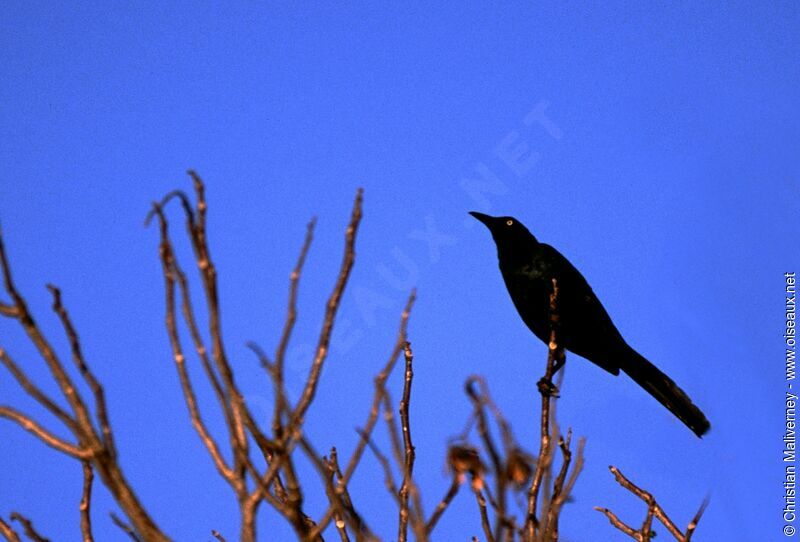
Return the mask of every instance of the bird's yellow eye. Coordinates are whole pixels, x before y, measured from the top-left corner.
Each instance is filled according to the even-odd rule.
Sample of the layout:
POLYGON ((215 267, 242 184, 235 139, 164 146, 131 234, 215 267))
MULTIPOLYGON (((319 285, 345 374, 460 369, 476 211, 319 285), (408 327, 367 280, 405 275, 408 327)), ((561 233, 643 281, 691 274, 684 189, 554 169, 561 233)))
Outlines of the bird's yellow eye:
POLYGON ((510 219, 506 221, 507 226, 509 226, 513 225, 513 220, 510 220, 510 219))

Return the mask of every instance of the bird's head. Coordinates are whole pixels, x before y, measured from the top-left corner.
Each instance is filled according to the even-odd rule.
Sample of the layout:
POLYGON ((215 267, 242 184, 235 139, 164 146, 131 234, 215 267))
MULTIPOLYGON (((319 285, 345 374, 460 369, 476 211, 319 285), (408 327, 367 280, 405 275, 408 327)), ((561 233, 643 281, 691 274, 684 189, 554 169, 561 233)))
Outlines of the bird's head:
POLYGON ((514 248, 520 249, 528 246, 538 244, 537 240, 523 224, 513 217, 507 216, 494 217, 481 213, 473 211, 468 213, 484 224, 490 231, 499 251, 510 250, 514 248))

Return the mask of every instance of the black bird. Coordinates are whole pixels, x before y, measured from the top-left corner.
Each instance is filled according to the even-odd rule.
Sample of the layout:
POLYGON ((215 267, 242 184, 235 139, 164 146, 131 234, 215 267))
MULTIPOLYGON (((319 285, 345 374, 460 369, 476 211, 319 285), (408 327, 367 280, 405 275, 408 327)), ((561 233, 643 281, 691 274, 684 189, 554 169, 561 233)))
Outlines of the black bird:
POLYGON ((489 228, 496 244, 500 270, 512 300, 523 321, 536 336, 546 344, 550 342, 550 295, 553 289, 552 279, 556 280, 558 290, 557 311, 559 315, 558 341, 566 349, 592 362, 616 376, 621 369, 700 437, 709 430, 710 425, 704 414, 675 382, 627 344, 603 306, 581 273, 556 249, 537 240, 522 223, 512 217, 494 217, 476 212, 469 213, 489 228))

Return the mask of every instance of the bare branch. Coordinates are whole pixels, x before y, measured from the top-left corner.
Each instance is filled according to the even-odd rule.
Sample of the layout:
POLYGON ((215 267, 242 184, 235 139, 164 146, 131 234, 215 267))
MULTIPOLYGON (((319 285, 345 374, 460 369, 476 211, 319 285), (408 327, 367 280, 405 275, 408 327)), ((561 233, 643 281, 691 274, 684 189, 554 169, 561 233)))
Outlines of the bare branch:
POLYGON ((24 429, 38 438, 47 445, 61 452, 78 459, 89 459, 92 455, 91 450, 85 450, 71 444, 49 432, 27 415, 7 406, 0 406, 0 418, 5 418, 15 422, 24 429))
POLYGON ((347 465, 344 475, 345 483, 349 482, 359 462, 364 450, 365 445, 369 442, 371 433, 377 421, 381 401, 385 392, 385 385, 407 341, 407 327, 410 314, 416 299, 416 293, 413 289, 402 312, 396 342, 385 365, 375 378, 375 390, 368 418, 363 430, 362 439, 358 443, 347 465))
POLYGON ((304 241, 295 266, 290 276, 289 297, 287 307, 287 314, 280 340, 275 353, 272 378, 276 391, 276 398, 272 426, 273 432, 276 438, 280 439, 282 431, 281 417, 288 406, 283 388, 284 384, 284 372, 285 354, 288 347, 297 317, 297 299, 299 282, 305 261, 312 242, 316 221, 315 217, 308 223, 304 241))
POLYGON ((688 526, 686 531, 685 538, 686 542, 689 542, 691 539, 697 526, 709 503, 709 497, 706 497, 701 504, 697 512, 690 522, 688 526))
POLYGON ((473 486, 473 491, 476 497, 479 508, 481 520, 481 523, 487 542, 494 542, 494 538, 488 517, 485 499, 480 486, 473 486))
POLYGON ((450 487, 442 499, 437 505, 431 517, 427 522, 425 527, 428 534, 432 532, 439 520, 458 492, 461 484, 458 475, 454 475, 450 487))
POLYGON ((37 532, 33 525, 32 521, 21 514, 13 511, 10 517, 12 521, 16 521, 22 525, 25 536, 33 542, 50 542, 49 539, 44 537, 37 532))
POLYGON ((616 516, 613 512, 606 508, 599 507, 595 507, 594 509, 604 514, 609 520, 612 525, 623 532, 629 536, 636 539, 639 535, 638 531, 634 529, 626 524, 616 516))
POLYGON ((0 534, 4 537, 7 542, 21 542, 19 535, 13 530, 11 526, 0 517, 0 534))
POLYGON ((134 529, 120 518, 113 512, 111 512, 110 516, 114 524, 130 537, 130 539, 135 542, 143 542, 143 541, 134 530, 134 529))
POLYGON ((303 391, 293 412, 288 428, 289 436, 302 425, 306 413, 315 396, 318 383, 324 362, 327 356, 331 333, 342 296, 355 260, 355 241, 359 224, 362 216, 362 208, 363 192, 360 188, 357 193, 349 224, 346 231, 344 255, 339 274, 333 291, 327 303, 325 316, 319 338, 312 366, 303 391))
POLYGON ((9 305, 0 302, 0 315, 5 316, 11 318, 17 318, 19 314, 15 306, 9 305))
MULTIPOLYGON (((358 541, 365 539, 376 540, 377 539, 361 516, 355 509, 352 503, 347 486, 343 485, 337 457, 334 448, 330 459, 324 457, 315 451, 309 440, 301 436, 300 443, 303 450, 316 468, 325 485, 327 495, 330 501, 330 508, 333 515, 349 524, 355 533, 358 541), (339 479, 334 484, 334 476, 339 479)), ((326 527, 322 523, 318 523, 308 532, 307 540, 317 540, 326 527)), ((337 525, 337 530, 341 530, 341 526, 337 525)))
POLYGON ((83 542, 93 542, 93 537, 91 523, 91 495, 93 479, 93 471, 90 463, 86 461, 82 461, 83 475, 83 486, 82 497, 79 506, 81 520, 80 523, 83 542))
POLYGON ((326 310, 313 362, 302 393, 297 404, 289 417, 289 422, 286 428, 285 434, 280 445, 283 449, 270 464, 268 469, 260 483, 268 487, 281 468, 281 463, 289 454, 299 436, 305 415, 314 398, 324 362, 327 357, 329 343, 335 319, 341 300, 346 285, 355 260, 355 241, 362 214, 362 207, 363 192, 360 188, 357 192, 350 220, 345 235, 345 246, 343 259, 336 283, 326 305, 326 310))
POLYGON ((47 365, 54 380, 72 409, 73 415, 68 414, 58 408, 53 400, 40 391, 8 357, 2 361, 26 391, 41 404, 65 423, 78 441, 77 445, 71 444, 49 432, 29 417, 10 407, 0 407, 0 416, 16 422, 51 447, 78 459, 90 461, 100 474, 105 484, 119 505, 126 513, 138 530, 154 542, 167 540, 139 501, 116 460, 102 389, 84 362, 77 334, 62 304, 58 290, 52 289, 54 296, 53 309, 61 321, 70 344, 76 365, 95 395, 99 424, 103 436, 98 435, 91 413, 59 357, 35 322, 24 300, 15 287, 3 243, 0 236, 0 259, 5 287, 14 302, 15 316, 47 365))
POLYGON ((484 395, 475 390, 474 383, 481 382, 485 391, 485 381, 479 377, 473 376, 468 378, 465 386, 466 392, 473 404, 473 410, 477 425, 478 433, 490 458, 495 476, 497 499, 497 510, 496 523, 493 538, 501 539, 504 528, 503 519, 506 515, 506 487, 507 479, 502 458, 491 434, 484 409, 484 405, 487 401, 484 395))
POLYGON ((540 440, 540 449, 535 471, 528 494, 527 513, 525 524, 526 539, 530 541, 535 540, 539 522, 537 515, 537 509, 539 493, 545 470, 549 465, 552 458, 550 440, 551 398, 558 391, 553 384, 552 379, 557 369, 563 365, 564 355, 563 348, 557 342, 558 315, 557 310, 558 286, 555 279, 552 280, 553 290, 550 296, 550 316, 551 330, 546 370, 544 375, 537 384, 541 395, 540 440))
POLYGON ((186 368, 184 355, 176 323, 176 304, 175 300, 176 266, 174 254, 168 233, 168 223, 160 206, 156 204, 153 209, 154 214, 158 217, 161 237, 160 250, 160 255, 165 283, 166 309, 166 325, 185 401, 189 409, 192 424, 209 453, 220 475, 231 484, 235 484, 234 474, 223 458, 218 446, 203 421, 198 408, 195 394, 186 368))
POLYGON ((399 517, 398 542, 405 542, 407 538, 407 527, 410 515, 412 521, 415 525, 415 532, 426 535, 425 527, 422 523, 423 512, 418 497, 418 490, 413 479, 413 469, 415 458, 415 449, 412 441, 409 416, 409 412, 411 396, 411 389, 413 378, 413 355, 410 343, 406 342, 404 349, 405 367, 405 373, 403 395, 399 407, 403 440, 404 457, 403 480, 399 493, 401 498, 399 517), (409 495, 417 496, 414 503, 415 514, 409 514, 409 495))
POLYGON ((621 473, 617 467, 609 466, 610 470, 619 484, 645 502, 648 507, 647 515, 641 529, 628 531, 630 527, 621 522, 613 513, 604 508, 596 507, 595 509, 601 511, 609 518, 613 525, 638 541, 645 542, 653 536, 650 529, 653 518, 657 519, 662 523, 678 542, 689 542, 708 503, 708 498, 704 499, 698 511, 690 522, 685 533, 680 530, 657 502, 653 495, 635 484, 621 473))
POLYGON ((34 384, 13 360, 4 349, 0 348, 0 360, 25 391, 34 399, 54 415, 75 434, 80 434, 78 426, 74 419, 61 408, 34 384))
POLYGON ((101 429, 104 445, 111 457, 116 457, 116 451, 113 436, 109 422, 104 392, 102 387, 88 366, 83 355, 77 333, 72 323, 68 313, 61 300, 61 290, 48 283, 47 287, 53 296, 53 309, 62 323, 66 335, 70 344, 73 361, 82 376, 88 385, 94 397, 97 416, 101 429))
MULTIPOLYGON (((36 348, 46 363, 54 379, 70 405, 76 417, 77 424, 81 432, 93 427, 91 421, 88 410, 77 391, 72 381, 51 345, 40 331, 28 309, 26 302, 16 288, 12 278, 10 267, 4 245, 2 234, 0 234, 0 264, 6 290, 13 300, 17 319, 36 348)), ((89 438, 90 434, 76 436, 89 438)))
MULTIPOLYGON (((395 483, 390 464, 388 459, 372 441, 364 431, 358 428, 359 435, 366 441, 368 446, 379 462, 384 473, 384 483, 387 490, 394 500, 395 499, 399 503, 400 501, 399 492, 395 483)), ((342 478, 342 483, 344 483, 344 478, 342 478)))
POLYGON ((558 522, 562 506, 566 501, 583 466, 583 452, 585 444, 585 439, 580 439, 579 442, 574 465, 570 474, 570 466, 572 461, 572 452, 570 448, 572 432, 569 428, 566 439, 560 436, 558 446, 562 454, 562 463, 558 474, 553 484, 552 496, 548 504, 545 524, 542 539, 546 541, 557 541, 559 537, 559 527, 558 522))

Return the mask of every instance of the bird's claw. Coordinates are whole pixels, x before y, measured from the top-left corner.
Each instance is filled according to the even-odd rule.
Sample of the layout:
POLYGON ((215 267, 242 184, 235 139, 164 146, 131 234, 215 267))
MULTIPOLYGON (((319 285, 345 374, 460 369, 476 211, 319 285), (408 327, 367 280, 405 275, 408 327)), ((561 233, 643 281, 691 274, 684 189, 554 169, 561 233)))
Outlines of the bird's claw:
POLYGON ((558 397, 558 389, 556 385, 550 380, 543 377, 537 383, 537 387, 540 393, 545 396, 550 397, 558 397))

